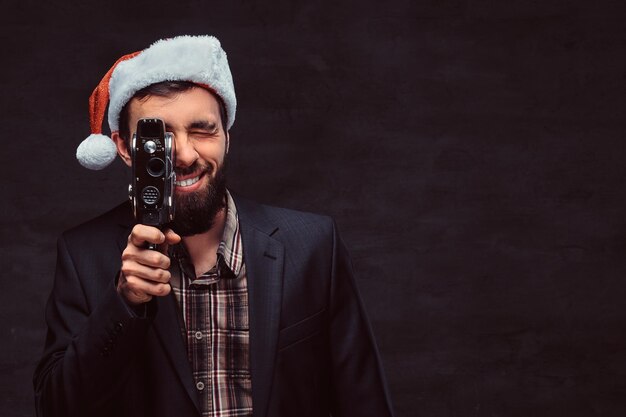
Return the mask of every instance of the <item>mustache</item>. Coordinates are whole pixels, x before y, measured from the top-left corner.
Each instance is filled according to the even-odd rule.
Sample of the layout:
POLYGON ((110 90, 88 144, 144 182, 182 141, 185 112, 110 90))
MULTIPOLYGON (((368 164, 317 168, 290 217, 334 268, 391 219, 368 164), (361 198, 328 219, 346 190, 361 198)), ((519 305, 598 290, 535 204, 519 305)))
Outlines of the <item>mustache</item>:
POLYGON ((175 168, 175 174, 182 176, 187 175, 198 172, 205 172, 211 175, 212 171, 212 166, 208 164, 206 165, 200 163, 196 160, 191 166, 182 168, 175 168))

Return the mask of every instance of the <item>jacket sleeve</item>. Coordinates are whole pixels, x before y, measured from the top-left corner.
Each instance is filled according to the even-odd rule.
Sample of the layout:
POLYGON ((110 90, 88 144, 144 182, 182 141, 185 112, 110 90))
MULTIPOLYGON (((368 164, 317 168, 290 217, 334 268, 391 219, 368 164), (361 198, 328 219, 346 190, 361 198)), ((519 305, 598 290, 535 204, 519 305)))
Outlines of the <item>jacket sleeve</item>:
POLYGON ((331 412, 334 417, 363 417, 367 416, 384 417, 393 415, 391 403, 387 390, 383 371, 371 328, 367 319, 362 301, 358 292, 350 260, 346 249, 337 232, 337 228, 333 224, 333 254, 330 296, 330 327, 329 332, 331 359, 331 412))
POLYGON ((123 389, 123 381, 127 378, 131 361, 140 350, 151 319, 133 316, 115 290, 115 277, 111 277, 102 294, 92 295, 91 303, 85 292, 84 280, 95 279, 94 276, 79 276, 71 253, 64 237, 58 240, 57 267, 52 291, 46 307, 46 320, 48 328, 43 356, 34 374, 35 404, 38 416, 68 417, 98 414, 113 397, 123 389))

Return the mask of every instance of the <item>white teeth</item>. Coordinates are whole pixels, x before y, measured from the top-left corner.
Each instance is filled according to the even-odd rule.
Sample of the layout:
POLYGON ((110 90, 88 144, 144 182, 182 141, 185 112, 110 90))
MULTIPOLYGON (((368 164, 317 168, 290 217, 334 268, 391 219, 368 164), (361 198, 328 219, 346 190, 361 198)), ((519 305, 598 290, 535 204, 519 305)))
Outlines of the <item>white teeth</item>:
POLYGON ((199 181, 200 177, 201 176, 196 176, 198 177, 191 178, 184 180, 180 181, 176 181, 175 184, 176 186, 183 187, 189 186, 199 181))

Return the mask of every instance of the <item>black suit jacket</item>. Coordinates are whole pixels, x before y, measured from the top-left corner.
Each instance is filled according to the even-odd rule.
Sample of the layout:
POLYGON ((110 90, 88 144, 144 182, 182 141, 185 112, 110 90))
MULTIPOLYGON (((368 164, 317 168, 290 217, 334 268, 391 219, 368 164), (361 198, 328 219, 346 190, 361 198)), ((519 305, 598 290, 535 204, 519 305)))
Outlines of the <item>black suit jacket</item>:
MULTIPOLYGON (((250 358, 254 417, 294 416, 388 416, 392 414, 374 341, 356 287, 347 253, 330 218, 260 205, 234 196, 240 220, 249 292, 250 358)), ((48 330, 44 353, 34 375, 36 405, 39 416, 133 416, 198 416, 198 398, 177 317, 177 307, 173 295, 155 298, 149 303, 146 317, 132 316, 116 292, 114 282, 120 267, 120 256, 134 222, 129 204, 124 204, 103 215, 62 235, 58 243, 58 258, 54 285, 46 310, 48 330)))

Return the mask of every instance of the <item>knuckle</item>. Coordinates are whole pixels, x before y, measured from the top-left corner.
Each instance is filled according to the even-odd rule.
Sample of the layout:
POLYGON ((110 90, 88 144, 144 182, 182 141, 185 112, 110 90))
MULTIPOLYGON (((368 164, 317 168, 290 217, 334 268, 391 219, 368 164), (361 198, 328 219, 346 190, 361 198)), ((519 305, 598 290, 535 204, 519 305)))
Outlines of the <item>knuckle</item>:
POLYGON ((137 290, 137 281, 135 277, 131 276, 129 276, 125 284, 125 287, 129 290, 133 292, 137 290))
POLYGON ((128 293, 133 295, 136 300, 143 302, 147 296, 150 296, 150 294, 148 294, 144 291, 140 289, 129 289, 128 293))
POLYGON ((129 295, 133 296, 131 297, 138 302, 144 302, 148 296, 149 298, 150 296, 150 295, 138 290, 130 290, 129 293, 129 295))
POLYGON ((127 261, 123 261, 121 267, 121 271, 123 276, 126 276, 126 280, 128 280, 128 278, 131 274, 132 271, 128 262, 127 261))
POLYGON ((136 224, 132 229, 130 234, 129 236, 129 240, 130 240, 134 237, 136 237, 141 234, 142 226, 141 224, 136 224))
POLYGON ((163 270, 157 269, 155 271, 155 281, 160 282, 161 282, 165 279, 164 278, 163 270))
POLYGON ((160 295, 163 296, 168 295, 170 291, 170 286, 166 284, 161 284, 159 290, 158 290, 160 295))
POLYGON ((155 269, 154 272, 153 277, 153 281, 158 282, 158 283, 163 282, 164 278, 163 277, 163 271, 159 269, 155 269))
POLYGON ((134 226, 128 239, 129 243, 134 246, 138 245, 142 242, 150 240, 153 234, 152 231, 153 227, 147 226, 142 224, 138 224, 134 226))
POLYGON ((151 265, 158 266, 161 264, 161 258, 162 254, 156 252, 150 255, 149 261, 151 265))
POLYGON ((137 248, 142 240, 140 237, 134 235, 130 235, 128 239, 128 241, 126 249, 131 251, 137 248))
POLYGON ((161 280, 164 282, 169 282, 171 275, 169 271, 165 270, 161 270, 161 280))

